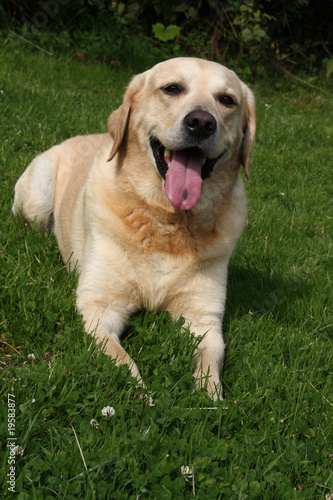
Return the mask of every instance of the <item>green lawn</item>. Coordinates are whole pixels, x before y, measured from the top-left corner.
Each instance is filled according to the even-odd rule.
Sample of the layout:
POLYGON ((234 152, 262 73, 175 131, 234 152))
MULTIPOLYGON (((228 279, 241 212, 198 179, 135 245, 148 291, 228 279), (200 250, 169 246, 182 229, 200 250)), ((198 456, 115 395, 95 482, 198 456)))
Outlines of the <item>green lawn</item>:
POLYGON ((181 322, 173 324, 166 314, 142 313, 132 318, 124 343, 139 367, 155 406, 142 402, 125 366, 117 368, 90 342, 75 311, 75 276, 68 276, 58 252, 56 240, 51 233, 37 233, 22 220, 11 217, 14 184, 34 155, 75 134, 105 131, 108 115, 119 103, 130 74, 106 66, 85 64, 68 58, 56 58, 18 45, 0 50, 1 218, 0 249, 1 263, 0 358, 1 376, 1 497, 23 499, 125 499, 181 499, 186 498, 215 499, 323 499, 333 492, 333 405, 332 374, 333 361, 332 246, 333 188, 332 176, 333 140, 332 102, 326 82, 315 82, 325 87, 327 93, 304 86, 293 90, 257 83, 253 88, 257 97, 258 130, 251 158, 251 181, 246 183, 249 205, 247 226, 231 261, 224 330, 227 352, 222 374, 226 400, 214 407, 204 391, 193 391, 191 358, 196 344, 190 333, 181 334, 181 322), (8 437, 24 450, 22 454, 11 455, 8 437), (102 416, 103 407, 113 406, 115 416, 102 416), (182 473, 181 466, 193 467, 194 475, 182 473), (11 472, 16 493, 9 492, 11 472), (15 408, 15 429, 6 417, 13 416, 15 408), (98 429, 91 424, 92 418, 98 422, 98 429))

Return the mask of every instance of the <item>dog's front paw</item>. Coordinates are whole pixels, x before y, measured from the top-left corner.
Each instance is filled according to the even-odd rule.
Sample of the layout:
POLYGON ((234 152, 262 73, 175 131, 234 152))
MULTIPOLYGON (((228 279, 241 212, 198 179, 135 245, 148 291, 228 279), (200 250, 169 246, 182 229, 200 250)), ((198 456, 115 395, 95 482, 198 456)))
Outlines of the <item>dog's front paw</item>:
POLYGON ((223 390, 221 382, 219 380, 215 380, 210 376, 204 375, 200 375, 202 376, 196 377, 195 383, 195 387, 202 389, 206 389, 210 398, 215 402, 218 401, 222 401, 223 399, 223 390))

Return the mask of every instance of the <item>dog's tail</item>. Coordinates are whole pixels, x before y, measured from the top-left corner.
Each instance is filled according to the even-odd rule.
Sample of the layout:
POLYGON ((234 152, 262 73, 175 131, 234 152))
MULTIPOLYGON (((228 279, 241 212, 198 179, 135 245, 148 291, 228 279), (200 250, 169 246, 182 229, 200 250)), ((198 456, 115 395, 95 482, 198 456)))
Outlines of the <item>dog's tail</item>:
POLYGON ((38 156, 34 159, 16 183, 15 190, 15 196, 12 211, 15 214, 22 213, 26 220, 31 223, 35 222, 37 228, 43 227, 45 229, 53 226, 53 202, 54 190, 58 161, 58 154, 54 151, 55 147, 38 156))

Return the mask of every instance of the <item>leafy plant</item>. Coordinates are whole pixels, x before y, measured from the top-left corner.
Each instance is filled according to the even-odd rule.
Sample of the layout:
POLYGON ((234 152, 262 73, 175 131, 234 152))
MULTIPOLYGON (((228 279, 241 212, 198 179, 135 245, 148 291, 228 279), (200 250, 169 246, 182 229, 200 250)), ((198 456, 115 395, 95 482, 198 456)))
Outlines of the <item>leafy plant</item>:
POLYGON ((328 79, 330 76, 333 72, 333 57, 332 59, 328 59, 326 62, 326 75, 328 79))
POLYGON ((170 25, 166 27, 162 24, 161 23, 157 23, 152 26, 152 30, 156 38, 160 40, 161 41, 166 42, 170 40, 174 40, 180 33, 181 29, 179 27, 174 25, 170 25))
POLYGON ((241 4, 236 2, 229 8, 234 14, 233 24, 240 29, 240 40, 243 45, 251 48, 255 47, 257 48, 261 46, 263 42, 268 42, 269 38, 267 26, 267 21, 272 20, 272 17, 264 13, 254 5, 254 1, 250 0, 241 4))

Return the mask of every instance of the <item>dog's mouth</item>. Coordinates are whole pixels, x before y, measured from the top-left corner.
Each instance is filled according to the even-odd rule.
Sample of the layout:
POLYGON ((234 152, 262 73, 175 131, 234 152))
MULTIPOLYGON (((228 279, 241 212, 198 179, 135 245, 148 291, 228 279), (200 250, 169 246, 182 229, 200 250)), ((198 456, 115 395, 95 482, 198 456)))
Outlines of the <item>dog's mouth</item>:
POLYGON ((186 210, 193 208, 200 199, 201 195, 202 181, 211 176, 215 165, 227 151, 225 150, 215 158, 211 159, 207 158, 204 153, 200 148, 194 147, 176 151, 168 151, 157 138, 151 138, 150 142, 157 168, 160 174, 165 181, 165 192, 174 207, 186 210))

